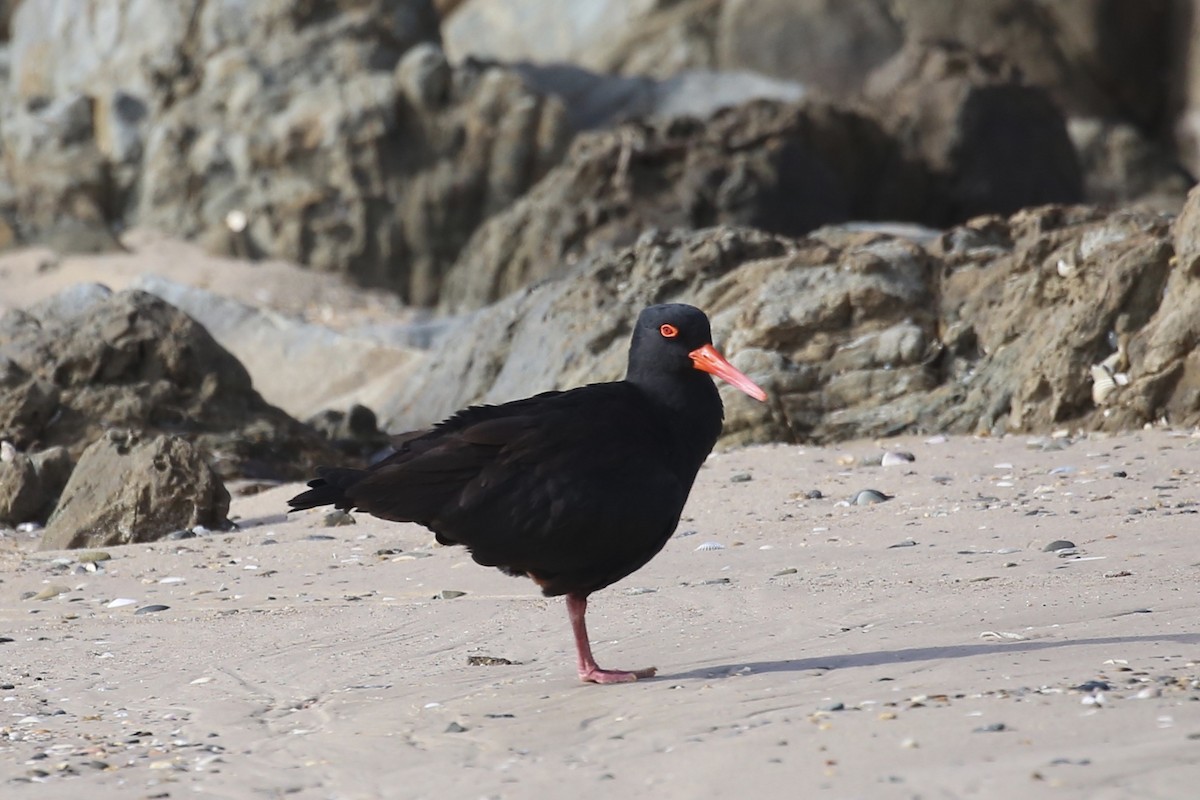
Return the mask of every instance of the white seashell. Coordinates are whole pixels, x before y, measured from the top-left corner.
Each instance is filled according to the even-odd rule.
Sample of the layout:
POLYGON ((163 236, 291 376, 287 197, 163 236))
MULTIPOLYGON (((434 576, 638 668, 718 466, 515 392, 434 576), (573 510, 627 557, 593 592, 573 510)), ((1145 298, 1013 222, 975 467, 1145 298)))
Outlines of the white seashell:
POLYGON ((720 550, 725 549, 724 545, 717 542, 710 541, 701 544, 695 548, 695 552, 720 550))
POLYGON ((1130 381, 1128 374, 1123 372, 1113 373, 1112 377, 1115 383, 1119 386, 1124 386, 1129 385, 1130 381))
POLYGON ((881 466, 887 467, 888 466, 903 465, 915 462, 915 456, 911 453, 900 451, 886 451, 881 458, 881 466))
POLYGON ((129 598, 118 598, 113 600, 106 605, 106 608, 118 608, 136 604, 137 600, 129 598))
POLYGON ((1098 406, 1104 405, 1109 397, 1115 392, 1118 386, 1110 371, 1104 365, 1093 365, 1090 370, 1093 382, 1092 397, 1094 404, 1098 406))
POLYGON ((1068 277, 1074 273, 1075 269, 1074 265, 1068 264, 1065 259, 1059 259, 1056 266, 1058 275, 1065 278, 1068 277))

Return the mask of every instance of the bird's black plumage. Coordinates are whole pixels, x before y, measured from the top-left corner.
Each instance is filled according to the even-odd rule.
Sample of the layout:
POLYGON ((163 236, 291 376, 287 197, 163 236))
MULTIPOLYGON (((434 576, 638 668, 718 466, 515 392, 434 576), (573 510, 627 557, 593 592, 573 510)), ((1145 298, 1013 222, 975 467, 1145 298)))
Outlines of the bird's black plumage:
POLYGON ((698 470, 720 434, 724 410, 708 370, 762 392, 726 363, 716 369, 698 365, 697 352, 712 351, 709 322, 702 312, 690 306, 673 304, 649 307, 639 316, 631 340, 626 379, 541 394, 506 404, 466 408, 425 432, 405 437, 395 453, 368 469, 322 468, 307 490, 288 502, 294 510, 329 505, 348 510, 360 510, 387 520, 416 522, 432 530, 440 543, 466 546, 476 562, 535 580, 546 595, 566 595, 584 604, 588 595, 636 571, 660 551, 674 531, 698 470))

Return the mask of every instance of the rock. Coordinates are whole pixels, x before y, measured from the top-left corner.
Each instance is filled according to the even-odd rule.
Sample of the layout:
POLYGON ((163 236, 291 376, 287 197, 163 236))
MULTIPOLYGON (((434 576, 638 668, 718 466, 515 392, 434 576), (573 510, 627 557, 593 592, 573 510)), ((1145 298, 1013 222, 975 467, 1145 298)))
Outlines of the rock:
POLYGON ((904 43, 904 30, 885 0, 869 0, 849 3, 838 0, 729 0, 721 4, 715 44, 718 62, 725 67, 736 67, 797 81, 842 97, 859 91, 870 72, 894 55, 904 43))
POLYGON ((11 219, 13 241, 46 241, 71 250, 116 246, 114 232, 137 223, 203 241, 219 252, 249 257, 283 257, 398 292, 418 305, 436 302, 440 279, 475 226, 530 187, 563 154, 569 132, 560 104, 531 92, 512 70, 473 63, 451 68, 438 46, 438 19, 429 0, 373 0, 298 8, 289 0, 265 0, 249 15, 242 4, 185 0, 165 6, 144 0, 50 0, 24 4, 13 21, 13 92, 16 98, 0 129, 8 174, 0 177, 0 223, 11 219))
POLYGON ((320 433, 342 452, 365 460, 389 445, 390 439, 387 434, 379 430, 376 415, 371 409, 361 405, 354 405, 347 411, 327 409, 307 420, 307 424, 320 433))
POLYGON ((266 309, 258 309, 239 300, 158 277, 141 276, 133 286, 160 297, 196 320, 246 368, 263 399, 301 420, 327 409, 348 407, 357 404, 376 405, 393 392, 396 384, 407 379, 415 358, 412 348, 381 341, 382 333, 337 332, 321 325, 302 322, 266 309))
POLYGON ((889 131, 906 146, 907 156, 925 162, 934 177, 933 206, 918 217, 931 224, 946 225, 987 213, 1009 214, 1028 206, 1050 203, 1070 203, 1082 200, 1082 179, 1075 151, 1067 134, 1063 116, 1044 89, 1021 84, 1017 71, 999 57, 984 57, 951 43, 907 45, 896 57, 878 69, 868 81, 865 94, 889 131))
POLYGON ((1089 203, 1113 207, 1136 205, 1141 209, 1175 213, 1179 212, 1193 181, 1180 165, 1176 157, 1161 144, 1150 141, 1131 124, 1093 118, 1075 118, 1068 121, 1068 130, 1079 156, 1084 176, 1084 193, 1089 203))
POLYGON ((126 431, 110 430, 84 451, 44 532, 41 549, 93 548, 154 541, 174 530, 196 526, 218 527, 224 525, 229 508, 230 496, 199 450, 180 437, 162 435, 145 439, 126 431))
POLYGON ((447 53, 456 62, 471 58, 542 63, 573 63, 598 71, 609 71, 611 66, 602 54, 591 52, 607 43, 625 36, 659 5, 655 0, 564 0, 549 3, 538 0, 466 0, 445 20, 442 30, 447 53))
POLYGON ((0 459, 0 526, 15 526, 24 522, 43 523, 49 515, 69 477, 73 464, 69 454, 64 448, 58 447, 43 451, 26 454, 18 451, 5 441, 3 455, 0 459))
POLYGON ((745 71, 686 70, 661 80, 639 75, 615 75, 596 73, 568 64, 543 64, 521 63, 513 66, 528 87, 540 94, 552 95, 563 102, 571 129, 578 131, 607 127, 631 120, 680 116, 706 117, 721 109, 760 99, 797 102, 805 96, 805 88, 796 82, 779 80, 745 71))
POLYGON ((345 274, 363 284, 393 289, 409 302, 424 305, 436 302, 443 274, 468 236, 483 219, 511 202, 561 157, 569 131, 560 104, 531 93, 516 74, 501 68, 467 65, 444 74, 428 63, 441 55, 423 46, 400 62, 394 74, 359 70, 357 64, 305 65, 314 75, 271 87, 271 103, 258 97, 268 78, 248 68, 254 59, 244 50, 224 69, 211 70, 213 84, 165 113, 148 142, 138 220, 187 237, 224 225, 231 211, 245 216, 246 250, 345 274), (243 104, 214 125, 212 119, 233 97, 243 104))
POLYGON ((23 522, 34 521, 44 502, 41 481, 30 456, 15 451, 4 453, 8 457, 0 458, 0 527, 14 527, 23 522))
POLYGON ((93 124, 93 100, 81 94, 73 94, 53 100, 9 107, 0 119, 0 146, 3 150, 6 180, 11 182, 12 203, 0 202, 0 207, 7 207, 15 220, 14 239, 23 242, 38 241, 59 249, 77 252, 97 252, 118 248, 114 227, 118 224, 122 202, 105 159, 96 146, 93 124))
MULTIPOLYGON (((54 415, 59 407, 60 391, 48 381, 37 377, 7 356, 0 344, 0 437, 14 441, 18 448, 26 448, 36 443, 38 434, 54 415)), ((5 339, 5 326, 12 319, 6 315, 0 317, 0 343, 5 339)))
POLYGON ((253 388, 247 371, 195 321, 158 297, 131 289, 84 305, 55 299, 27 311, 11 311, 0 318, 0 364, 8 364, 7 380, 0 380, 0 420, 7 421, 0 435, 19 443, 37 443, 39 447, 62 446, 75 458, 108 427, 118 426, 150 434, 167 432, 187 438, 213 457, 223 477, 301 478, 318 462, 327 464, 335 454, 316 433, 265 402, 253 388))
POLYGON ((944 262, 940 301, 942 338, 946 351, 939 365, 946 381, 929 399, 927 428, 967 432, 999 430, 1050 430, 1070 420, 1085 427, 1127 427, 1156 419, 1158 400, 1149 398, 1139 412, 1126 405, 1149 388, 1139 377, 1146 367, 1133 353, 1146 340, 1147 326, 1169 302, 1163 291, 1173 270, 1169 220, 1158 215, 1117 212, 1107 216, 1097 210, 1081 208, 1044 208, 1022 212, 1005 221, 985 217, 943 237, 944 262), (1087 365, 1100 363, 1118 350, 1129 354, 1131 384, 1107 402, 1111 408, 1095 409, 1087 365))
POLYGON ((1038 0, 974 0, 969 3, 947 3, 942 0, 895 0, 892 5, 896 17, 903 21, 907 41, 956 41, 980 53, 1001 54, 1020 69, 1029 84, 1043 87, 1068 114, 1091 117, 1124 118, 1147 130, 1161 123, 1171 86, 1163 79, 1169 67, 1174 24, 1171 0, 1151 0, 1139 3, 1086 0, 1063 3, 1045 3, 1038 0))
POLYGON ((706 121, 688 118, 625 126, 613 131, 579 136, 566 160, 512 207, 486 222, 472 237, 445 280, 443 309, 475 309, 533 282, 568 272, 583 256, 630 245, 647 228, 697 228, 725 224, 744 224, 774 233, 797 236, 825 223, 861 217, 904 217, 925 205, 925 173, 903 161, 896 146, 871 118, 817 101, 793 105, 759 101, 720 111, 706 121))

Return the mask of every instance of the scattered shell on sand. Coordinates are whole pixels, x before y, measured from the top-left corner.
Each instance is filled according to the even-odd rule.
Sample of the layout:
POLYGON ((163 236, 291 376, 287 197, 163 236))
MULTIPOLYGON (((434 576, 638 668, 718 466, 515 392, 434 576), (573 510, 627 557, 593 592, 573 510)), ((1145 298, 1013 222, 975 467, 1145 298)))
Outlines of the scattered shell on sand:
POLYGON ((130 598, 117 598, 107 603, 105 607, 111 609, 119 608, 136 604, 138 600, 130 598))
POLYGON ((909 464, 915 462, 915 456, 911 453, 903 451, 886 451, 881 458, 881 465, 885 467, 909 464))
POLYGON ((858 492, 852 497, 851 504, 860 506, 869 505, 885 502, 893 498, 893 497, 877 490, 871 489, 866 489, 858 492))
POLYGON ((721 550, 726 549, 724 545, 717 542, 710 541, 701 544, 695 548, 695 552, 721 550))

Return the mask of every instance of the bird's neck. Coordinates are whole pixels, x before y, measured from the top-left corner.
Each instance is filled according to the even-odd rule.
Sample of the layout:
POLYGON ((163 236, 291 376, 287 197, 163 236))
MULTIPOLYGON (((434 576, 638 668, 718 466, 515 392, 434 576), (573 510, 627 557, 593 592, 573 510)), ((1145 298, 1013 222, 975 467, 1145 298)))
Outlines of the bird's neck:
POLYGON ((724 413, 719 393, 711 377, 699 371, 682 375, 657 373, 643 376, 633 375, 626 379, 643 392, 661 413, 662 421, 682 459, 697 470, 711 451, 722 430, 724 413))

